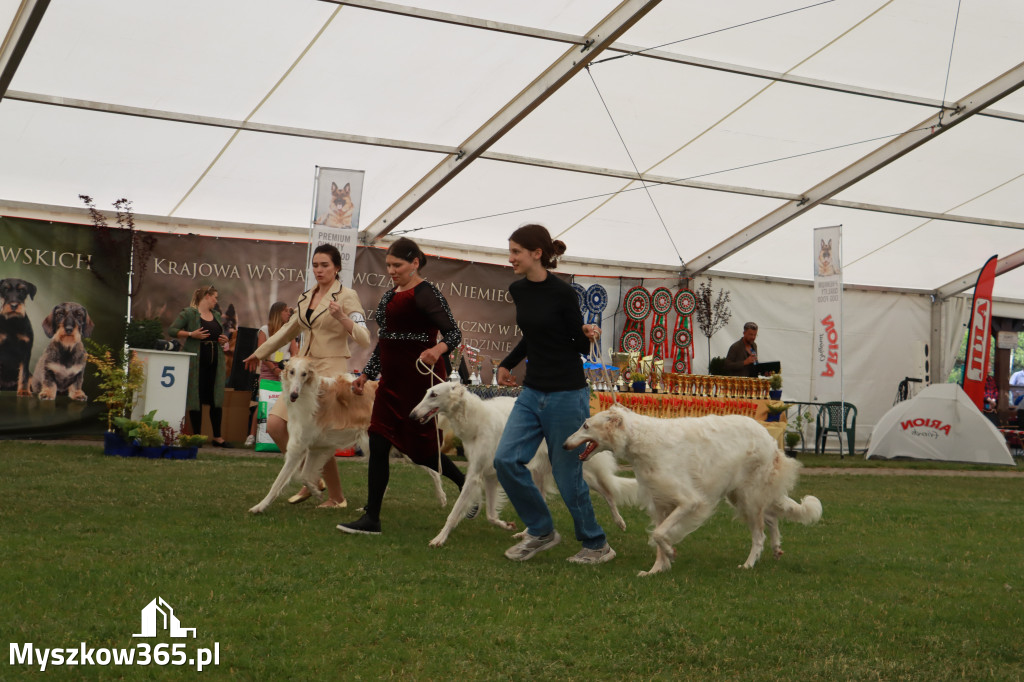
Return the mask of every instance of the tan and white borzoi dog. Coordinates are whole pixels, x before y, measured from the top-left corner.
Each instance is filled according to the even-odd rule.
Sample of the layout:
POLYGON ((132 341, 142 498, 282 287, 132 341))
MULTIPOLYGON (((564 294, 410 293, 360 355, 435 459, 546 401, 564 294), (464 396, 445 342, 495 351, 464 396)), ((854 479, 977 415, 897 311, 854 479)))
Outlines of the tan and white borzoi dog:
POLYGON ((358 444, 368 452, 367 434, 377 382, 366 382, 362 396, 352 393, 350 378, 344 374, 334 378, 320 377, 306 357, 296 357, 288 361, 282 374, 282 392, 278 400, 287 401, 288 415, 288 439, 283 466, 265 498, 248 511, 260 514, 276 499, 301 465, 300 481, 319 498, 320 492, 318 482, 321 470, 337 449, 345 449, 358 444))
MULTIPOLYGON (((301 465, 300 480, 318 499, 321 495, 318 482, 322 468, 338 449, 346 449, 358 444, 365 454, 369 451, 367 432, 377 385, 377 381, 365 382, 363 395, 356 395, 351 391, 351 375, 340 375, 334 378, 320 377, 307 357, 295 357, 288 361, 282 374, 282 392, 278 400, 287 400, 289 438, 282 468, 266 497, 248 511, 260 514, 276 499, 301 465)), ((438 472, 422 467, 431 476, 438 499, 443 508, 447 502, 438 472)))
MULTIPOLYGON (((515 530, 515 523, 502 521, 498 515, 505 498, 493 466, 494 456, 507 420, 515 403, 514 397, 500 397, 484 400, 468 391, 460 383, 444 382, 429 388, 422 401, 410 413, 410 418, 425 422, 435 416, 446 418, 455 434, 462 442, 468 464, 465 484, 442 529, 429 543, 431 547, 440 547, 474 504, 479 502, 481 487, 485 495, 487 520, 502 529, 515 530)), ((599 452, 584 463, 583 475, 589 487, 599 493, 609 505, 615 522, 623 531, 626 525, 617 508, 617 504, 637 505, 638 487, 637 480, 614 475, 619 468, 610 452, 599 452)), ((542 442, 537 454, 528 465, 538 489, 545 495, 555 491, 546 445, 542 442)))
POLYGON ((749 526, 752 538, 751 550, 742 568, 753 568, 763 550, 766 526, 770 534, 772 551, 777 559, 782 555, 779 519, 787 519, 806 524, 817 522, 822 516, 822 505, 816 497, 806 495, 799 504, 788 496, 797 483, 800 463, 784 455, 766 429, 749 417, 736 415, 665 419, 642 416, 620 406, 613 407, 589 418, 579 430, 565 441, 564 448, 571 449, 587 444, 581 458, 586 459, 593 451, 607 449, 632 465, 643 496, 648 497, 648 511, 655 526, 651 534, 651 542, 657 549, 656 561, 650 570, 638 574, 644 576, 668 570, 675 555, 673 545, 698 528, 711 516, 720 500, 725 497, 749 526))

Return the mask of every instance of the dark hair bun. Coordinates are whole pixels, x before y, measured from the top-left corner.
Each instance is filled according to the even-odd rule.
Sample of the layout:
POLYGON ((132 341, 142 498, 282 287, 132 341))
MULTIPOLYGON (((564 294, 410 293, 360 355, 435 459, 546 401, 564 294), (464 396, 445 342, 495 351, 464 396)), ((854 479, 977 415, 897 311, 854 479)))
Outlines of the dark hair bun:
POLYGON ((566 251, 566 244, 562 241, 557 239, 552 241, 553 251, 556 256, 562 256, 566 251))

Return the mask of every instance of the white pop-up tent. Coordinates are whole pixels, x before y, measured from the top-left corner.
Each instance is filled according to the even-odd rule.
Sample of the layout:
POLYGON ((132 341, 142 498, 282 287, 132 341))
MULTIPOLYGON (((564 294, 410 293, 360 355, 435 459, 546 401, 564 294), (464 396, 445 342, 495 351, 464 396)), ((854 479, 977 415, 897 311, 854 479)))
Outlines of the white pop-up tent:
POLYGON ((935 460, 1014 465, 1013 459, 1002 436, 995 427, 977 408, 958 384, 937 384, 925 388, 914 399, 897 404, 882 417, 873 433, 866 457, 894 458, 899 457, 935 460))

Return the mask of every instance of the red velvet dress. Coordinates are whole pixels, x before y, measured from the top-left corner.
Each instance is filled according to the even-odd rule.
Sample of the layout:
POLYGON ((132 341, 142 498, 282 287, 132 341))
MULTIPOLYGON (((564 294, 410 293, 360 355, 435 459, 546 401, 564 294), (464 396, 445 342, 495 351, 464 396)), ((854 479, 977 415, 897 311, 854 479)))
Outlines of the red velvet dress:
MULTIPOLYGON (((385 437, 396 448, 418 464, 430 464, 435 467, 438 457, 438 434, 433 420, 423 424, 409 418, 409 414, 438 379, 429 374, 421 374, 415 364, 422 352, 437 344, 439 332, 451 351, 461 342, 461 334, 443 296, 437 288, 425 281, 412 289, 402 292, 393 291, 386 293, 374 315, 380 328, 377 345, 364 371, 369 379, 373 379, 379 370, 380 379, 375 398, 369 431, 385 437)), ((447 357, 441 356, 433 371, 443 378, 447 377, 447 357)))

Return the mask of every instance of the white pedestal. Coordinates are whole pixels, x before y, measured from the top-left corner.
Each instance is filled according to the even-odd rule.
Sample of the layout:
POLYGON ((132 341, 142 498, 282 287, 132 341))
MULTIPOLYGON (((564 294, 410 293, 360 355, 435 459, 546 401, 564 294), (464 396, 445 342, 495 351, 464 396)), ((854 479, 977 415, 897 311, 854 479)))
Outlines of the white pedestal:
POLYGON ((155 419, 167 421, 177 432, 186 413, 189 362, 194 353, 164 351, 145 349, 131 349, 145 365, 145 380, 140 392, 139 398, 132 414, 132 419, 138 419, 151 411, 156 410, 155 419))

